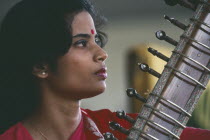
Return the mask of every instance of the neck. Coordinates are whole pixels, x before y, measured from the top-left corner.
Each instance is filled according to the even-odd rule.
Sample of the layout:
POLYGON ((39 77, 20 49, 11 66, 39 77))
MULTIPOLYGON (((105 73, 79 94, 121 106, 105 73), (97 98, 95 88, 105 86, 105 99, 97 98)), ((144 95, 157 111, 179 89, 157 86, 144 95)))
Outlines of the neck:
POLYGON ((73 133, 76 129, 80 122, 82 117, 80 107, 80 101, 78 100, 73 100, 55 97, 53 95, 55 94, 51 94, 45 93, 42 98, 41 103, 37 110, 36 110, 34 114, 25 121, 23 123, 29 131, 34 139, 39 139, 36 137, 44 137, 39 134, 40 133, 33 134, 36 132, 33 130, 37 130, 44 134, 47 138, 49 140, 59 139, 60 140, 67 140, 73 133))

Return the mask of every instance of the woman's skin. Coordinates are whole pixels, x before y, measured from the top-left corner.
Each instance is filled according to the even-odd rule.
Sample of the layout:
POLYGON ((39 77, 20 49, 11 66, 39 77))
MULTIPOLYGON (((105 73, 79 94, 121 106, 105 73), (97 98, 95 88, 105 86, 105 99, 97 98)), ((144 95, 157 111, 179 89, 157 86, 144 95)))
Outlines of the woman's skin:
POLYGON ((72 25, 72 35, 73 37, 72 44, 68 52, 63 56, 58 59, 58 63, 57 67, 56 72, 50 70, 50 69, 46 64, 43 69, 36 67, 34 69, 33 74, 38 77, 41 96, 41 103, 32 116, 22 122, 27 129, 33 138, 35 140, 44 140, 44 137, 37 131, 40 131, 46 136, 48 140, 68 140, 73 133, 76 129, 82 117, 80 107, 80 99, 82 99, 98 95, 104 91, 106 87, 105 78, 106 80, 106 72, 105 61, 108 56, 106 52, 97 44, 97 35, 94 23, 92 18, 88 12, 82 11, 75 16, 72 25), (102 69, 104 68, 99 75, 97 72, 102 69), (45 74, 42 74, 44 70, 45 74))

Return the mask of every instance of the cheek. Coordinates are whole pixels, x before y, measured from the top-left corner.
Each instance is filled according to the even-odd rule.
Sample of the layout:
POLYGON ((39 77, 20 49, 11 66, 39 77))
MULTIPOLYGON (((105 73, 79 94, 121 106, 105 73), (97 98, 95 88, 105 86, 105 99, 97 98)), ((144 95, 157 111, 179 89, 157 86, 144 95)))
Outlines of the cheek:
POLYGON ((57 81, 63 85, 62 87, 64 88, 68 87, 69 88, 78 88, 83 84, 84 87, 84 82, 88 82, 85 80, 89 79, 90 71, 90 64, 84 59, 82 59, 78 57, 73 57, 75 58, 67 58, 60 61, 59 61, 57 69, 57 81))
POLYGON ((79 70, 85 62, 82 58, 81 60, 82 56, 82 54, 80 57, 76 55, 72 55, 69 53, 62 57, 63 58, 59 60, 57 70, 58 68, 58 73, 59 73, 65 76, 66 74, 66 76, 69 75, 74 75, 75 71, 76 73, 78 69, 79 70))
POLYGON ((92 62, 91 57, 86 55, 84 56, 80 55, 80 57, 63 57, 63 58, 59 60, 56 74, 52 76, 54 78, 51 78, 50 83, 51 81, 51 86, 56 93, 58 93, 59 96, 63 96, 77 99, 81 99, 90 97, 95 96, 105 91, 106 86, 105 81, 99 81, 94 74, 94 73, 98 67, 92 62))

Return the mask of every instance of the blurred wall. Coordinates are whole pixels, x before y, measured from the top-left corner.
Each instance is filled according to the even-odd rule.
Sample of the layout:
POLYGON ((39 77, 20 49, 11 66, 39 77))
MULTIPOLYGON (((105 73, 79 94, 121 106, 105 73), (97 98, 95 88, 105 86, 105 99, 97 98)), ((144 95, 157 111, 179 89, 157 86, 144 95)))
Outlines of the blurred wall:
MULTIPOLYGON (((126 55, 128 51, 131 47, 142 43, 151 44, 156 44, 159 46, 167 47, 172 49, 172 46, 162 41, 157 40, 154 35, 155 31, 161 29, 165 31, 168 35, 177 40, 178 40, 183 31, 172 25, 168 22, 163 19, 164 14, 174 17, 187 24, 188 22, 188 18, 193 14, 190 10, 183 8, 179 6, 171 7, 167 6, 162 0, 94 0, 94 2, 97 6, 100 11, 106 16, 108 20, 108 24, 105 30, 109 36, 109 41, 106 47, 109 57, 107 61, 108 71, 107 87, 106 92, 96 97, 90 99, 86 99, 82 101, 82 107, 89 108, 94 110, 103 108, 107 108, 113 111, 119 109, 123 109, 128 112, 132 112, 131 105, 131 100, 126 96, 125 91, 127 87, 126 74, 126 69, 128 69, 126 66, 126 55)), ((9 7, 10 7, 19 0, 0 0, 0 20, 2 19, 9 7)), ((154 58, 154 60, 158 58, 154 58)))

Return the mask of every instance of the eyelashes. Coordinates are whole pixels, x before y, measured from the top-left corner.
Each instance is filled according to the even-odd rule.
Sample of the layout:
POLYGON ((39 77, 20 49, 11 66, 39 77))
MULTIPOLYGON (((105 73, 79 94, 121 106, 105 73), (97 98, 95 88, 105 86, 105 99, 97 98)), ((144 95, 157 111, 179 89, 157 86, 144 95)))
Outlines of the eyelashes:
POLYGON ((82 47, 86 47, 87 45, 87 40, 78 40, 80 41, 76 41, 73 45, 75 46, 82 47))
POLYGON ((96 36, 95 39, 95 43, 101 47, 102 48, 103 48, 102 43, 102 41, 99 36, 96 36))
MULTIPOLYGON (((79 40, 72 44, 76 47, 87 47, 88 43, 90 40, 82 39, 80 40, 79 40)), ((95 43, 102 48, 103 48, 102 41, 100 38, 101 37, 96 36, 95 39, 95 43)))

